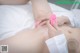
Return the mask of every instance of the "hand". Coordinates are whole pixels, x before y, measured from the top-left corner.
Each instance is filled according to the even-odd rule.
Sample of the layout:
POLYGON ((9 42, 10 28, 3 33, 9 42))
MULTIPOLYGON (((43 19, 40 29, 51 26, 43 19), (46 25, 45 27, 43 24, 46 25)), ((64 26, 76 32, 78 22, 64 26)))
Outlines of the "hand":
POLYGON ((57 17, 57 22, 58 26, 63 26, 64 25, 71 26, 70 20, 67 18, 69 17, 63 16, 59 17, 57 17))
POLYGON ((49 38, 51 38, 62 33, 59 28, 58 26, 52 26, 48 21, 47 26, 48 24, 48 30, 49 38))

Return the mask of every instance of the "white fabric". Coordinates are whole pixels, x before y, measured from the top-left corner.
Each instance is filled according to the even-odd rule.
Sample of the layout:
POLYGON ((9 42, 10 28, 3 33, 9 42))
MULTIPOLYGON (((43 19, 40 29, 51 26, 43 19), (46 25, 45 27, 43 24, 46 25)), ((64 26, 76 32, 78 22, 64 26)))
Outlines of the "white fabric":
POLYGON ((47 40, 46 43, 49 49, 50 53, 68 53, 67 42, 67 41, 64 34, 60 34, 62 35, 58 35, 54 37, 47 40))
MULTIPOLYGON (((26 28, 34 28, 34 24, 35 26, 32 12, 32 8, 31 4, 27 4, 25 5, 1 5, 0 8, 0 40, 2 40, 6 38, 10 37, 14 35, 18 32, 26 28)), ((70 17, 71 18, 74 16, 70 13, 71 12, 67 10, 56 5, 50 3, 49 5, 50 5, 53 12, 54 13, 58 16, 60 16, 64 15, 70 17)))
POLYGON ((31 5, 24 5, 24 6, 8 6, 8 5, 2 5, 2 6, 0 6, 0 40, 5 39, 5 38, 11 37, 11 36, 15 35, 18 32, 26 28, 33 28, 34 27, 34 19, 33 18, 32 12, 31 12, 32 10, 31 10, 31 5), (24 7, 24 6, 26 6, 24 7), (25 8, 25 7, 27 7, 25 8))
POLYGON ((75 9, 71 10, 75 17, 73 18, 74 22, 72 23, 74 23, 74 27, 80 28, 80 9, 75 9))

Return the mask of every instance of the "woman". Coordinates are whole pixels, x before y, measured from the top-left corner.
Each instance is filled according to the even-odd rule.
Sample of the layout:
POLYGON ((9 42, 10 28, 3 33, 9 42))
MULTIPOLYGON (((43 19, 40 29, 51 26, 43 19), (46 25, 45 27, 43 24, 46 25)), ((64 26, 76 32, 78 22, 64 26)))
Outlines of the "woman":
MULTIPOLYGON (((45 29, 42 27, 37 28, 32 30, 26 30, 26 29, 18 33, 14 36, 3 40, 1 42, 0 40, 0 45, 8 45, 8 53, 19 53, 17 52, 22 53, 46 53, 44 52, 49 53, 50 49, 49 51, 45 43, 45 41, 49 39, 49 37, 53 35, 54 38, 56 35, 57 34, 61 34, 59 33, 55 30, 55 28, 54 28, 50 25, 48 26, 52 29, 54 30, 48 31, 50 32, 50 36, 48 37, 47 35, 49 34, 46 33, 47 31, 46 27, 45 29), (56 33, 51 33, 52 31, 56 33)), ((80 46, 79 48, 80 41, 79 43, 80 40, 79 39, 80 29, 78 28, 72 28, 67 26, 63 26, 58 29, 61 29, 62 33, 64 33, 67 40, 67 42, 69 50, 70 53, 74 53, 72 52, 79 53, 80 51, 80 46)), ((56 51, 59 53, 59 50, 53 50, 56 51)), ((53 49, 55 48, 54 46, 53 49)))
MULTIPOLYGON (((28 52, 33 53, 40 53, 44 52, 45 53, 49 51, 48 50, 47 48, 46 52, 42 50, 44 49, 41 49, 46 47, 46 46, 44 42, 44 41, 48 39, 48 36, 45 35, 49 35, 45 32, 47 32, 47 29, 40 28, 40 27, 40 26, 45 24, 49 17, 52 13, 50 7, 48 5, 47 1, 45 0, 40 1, 42 0, 33 0, 35 1, 32 0, 33 8, 33 10, 36 22, 36 26, 38 26, 39 28, 39 30, 38 28, 34 29, 31 30, 31 29, 27 31, 25 28, 32 28, 30 27, 34 25, 30 23, 32 22, 29 23, 29 24, 26 22, 26 18, 25 18, 27 14, 27 12, 26 14, 24 10, 26 9, 23 10, 19 9, 21 7, 17 8, 15 8, 14 6, 10 7, 9 5, 7 9, 10 8, 9 11, 10 13, 9 13, 5 11, 4 12, 2 11, 0 12, 6 15, 8 19, 7 20, 7 21, 6 20, 6 18, 4 21, 4 18, 0 18, 1 21, 2 19, 1 23, 3 24, 5 24, 0 26, 4 29, 1 29, 1 35, 2 40, 1 38, 2 42, 1 40, 0 45, 6 45, 6 43, 9 47, 9 53, 21 53, 19 52, 24 53, 30 53, 28 52), (16 15, 15 11, 16 13, 16 10, 18 10, 17 13, 17 16, 14 15, 16 15), (8 39, 2 38, 2 37, 6 37, 8 39), (17 22, 18 18, 20 20, 17 22), (7 32, 5 34, 2 32, 7 32), (12 10, 10 9, 14 9, 14 11, 12 10), (25 20, 24 22, 21 20, 25 20), (22 17, 25 19, 20 18, 22 17), (6 36, 7 33, 8 36, 6 36), (41 36, 42 34, 44 36, 41 36), (11 22, 7 22, 8 21, 9 21, 11 22), (15 25, 16 22, 17 24, 15 25), (42 2, 42 6, 41 4, 42 2), (10 17, 8 17, 9 15, 10 17), (3 25, 7 25, 5 26, 3 25), (37 35, 36 33, 37 31, 37 35), (39 34, 40 36, 38 36, 39 34), (39 7, 41 8, 38 8, 39 7), (35 9, 37 10, 34 10, 35 9), (11 13, 11 16, 10 15, 11 13), (16 21, 15 20, 16 18, 16 21), (28 25, 30 26, 27 26, 28 25), (26 30, 23 30, 24 29, 26 30), (12 38, 9 38, 10 37, 12 38), (33 49, 34 48, 36 49, 33 49)), ((2 17, 5 15, 1 15, 2 17)), ((1 3, 3 3, 2 0, 1 3)), ((30 18, 28 17, 27 17, 28 19, 30 18)), ((30 19, 32 19, 31 17, 30 19)))
MULTIPOLYGON (((30 53, 28 52, 33 53, 41 53, 43 52, 42 49, 45 44, 44 42, 46 38, 44 38, 45 36, 43 35, 47 34, 43 32, 45 31, 42 32, 43 28, 42 30, 38 29, 33 29, 35 25, 34 22, 32 11, 31 5, 28 3, 27 2, 29 1, 27 0, 15 0, 11 1, 13 0, 9 0, 3 1, 5 0, 0 0, 0 4, 2 4, 0 7, 0 18, 1 16, 0 21, 1 19, 0 24, 1 22, 0 29, 1 33, 0 34, 0 45, 6 45, 6 43, 9 47, 9 51, 7 52, 12 53, 30 53), (26 3, 28 4, 26 5, 8 5, 11 4, 25 4, 26 3), (4 4, 9 4, 7 5, 2 5, 4 4), (43 36, 40 35, 42 34, 43 36), (21 36, 20 34, 21 32, 21 36), (37 32, 39 33, 36 33, 37 32)), ((42 21, 47 21, 50 14, 52 13, 50 7, 49 8, 47 0, 31 0, 33 9, 33 11, 36 23, 36 27, 38 24, 43 25, 44 25, 45 22, 42 21), (42 2, 42 6, 41 4, 42 2)))

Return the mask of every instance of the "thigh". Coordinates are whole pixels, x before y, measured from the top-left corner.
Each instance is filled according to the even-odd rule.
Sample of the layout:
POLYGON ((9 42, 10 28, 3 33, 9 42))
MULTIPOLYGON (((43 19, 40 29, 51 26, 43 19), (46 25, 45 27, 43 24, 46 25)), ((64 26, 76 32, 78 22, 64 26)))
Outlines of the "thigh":
POLYGON ((0 45, 8 45, 9 51, 9 53, 42 53, 45 45, 45 41, 44 43, 45 39, 44 41, 44 35, 45 35, 47 34, 43 34, 45 33, 40 30, 42 29, 38 30, 40 29, 35 29, 33 30, 24 30, 18 33, 14 36, 1 41, 0 40, 0 45), (14 48, 15 48, 15 49, 14 50, 14 48))

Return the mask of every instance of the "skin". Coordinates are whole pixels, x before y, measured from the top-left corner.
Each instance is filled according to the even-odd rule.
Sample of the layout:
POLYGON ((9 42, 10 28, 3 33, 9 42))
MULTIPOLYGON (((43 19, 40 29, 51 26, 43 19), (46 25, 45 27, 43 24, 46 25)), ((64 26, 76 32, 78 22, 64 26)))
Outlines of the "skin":
MULTIPOLYGON (((49 21, 49 16, 52 14, 50 6, 48 5, 48 1, 46 0, 30 0, 32 4, 33 13, 36 24, 37 25, 44 25, 45 24, 48 19, 49 21)), ((30 1, 28 0, 0 0, 0 4, 3 5, 19 5, 26 4, 30 1)))
MULTIPOLYGON (((28 52, 33 53, 43 53, 41 52, 45 53, 49 53, 49 52, 45 43, 44 44, 45 40, 47 40, 48 37, 46 37, 47 34, 42 33, 44 32, 40 32, 45 30, 41 30, 41 28, 38 29, 28 30, 26 29, 18 33, 13 37, 11 37, 7 39, 0 41, 0 44, 5 44, 9 45, 9 53, 23 53, 21 52, 26 53, 30 53, 28 52), (32 38, 33 42, 31 40, 32 38), (46 50, 43 49, 44 47, 45 49, 46 50)), ((79 46, 76 45, 80 45, 79 32, 80 30, 76 28, 72 28, 65 26, 62 27, 62 25, 66 24, 64 23, 70 24, 70 23, 69 19, 62 17, 65 19, 57 19, 58 21, 58 25, 61 26, 60 30, 65 34, 68 42, 69 53, 74 53, 71 51, 74 51, 76 53, 80 53, 80 49, 79 46), (75 45, 75 47, 71 47, 72 45, 70 42, 74 43, 73 46, 75 45), (61 22, 62 21, 64 22, 61 22)), ((33 13, 35 18, 35 20, 38 24, 38 27, 40 25, 44 25, 49 18, 49 17, 52 13, 47 1, 48 0, 31 0, 33 9, 33 13)), ((4 4, 5 6, 5 4, 9 5, 10 4, 14 5, 19 4, 20 5, 21 4, 25 4, 30 0, 0 0, 0 4, 3 5, 4 4)), ((51 30, 48 31, 53 33, 49 33, 50 37, 49 38, 53 37, 58 34, 61 34, 55 30, 54 33, 55 31, 54 35, 52 30, 51 30)))
POLYGON ((64 31, 66 32, 64 32, 66 35, 68 45, 68 49, 69 53, 80 53, 80 37, 79 33, 80 35, 79 31, 80 33, 80 28, 68 28, 70 29, 64 28, 65 30, 64 31))
MULTIPOLYGON (((45 29, 42 27, 40 27, 38 28, 28 30, 30 29, 26 29, 18 33, 14 36, 1 41, 0 40, 0 45, 8 45, 9 49, 9 53, 19 53, 17 52, 22 53, 46 53, 44 52, 49 53, 48 49, 45 43, 45 42, 48 38, 47 33, 44 32, 48 32, 47 31, 46 27, 45 29)), ((64 27, 60 27, 60 28, 64 34, 65 34, 68 41, 72 40, 70 39, 74 40, 72 39, 76 40, 78 43, 78 45, 80 45, 80 41, 79 36, 80 32, 79 34, 80 30, 80 29, 76 28, 72 28, 67 26, 62 26, 64 27), (76 36, 75 37, 75 35, 76 35, 76 36)), ((76 49, 76 53, 80 53, 80 47, 74 44, 75 45, 74 49, 75 47, 76 49), (77 47, 78 48, 76 48, 76 47, 77 47)), ((71 53, 70 51, 72 51, 72 48, 74 48, 69 46, 68 48, 71 50, 69 51, 71 53)), ((75 41, 73 42, 77 43, 75 41)), ((53 33, 55 34, 57 33, 53 33)), ((54 35, 54 36, 55 36, 56 35, 54 35)), ((69 43, 68 42, 68 44, 69 44, 69 43)))
POLYGON ((52 13, 50 6, 48 5, 48 1, 46 0, 31 0, 33 9, 33 13, 35 18, 35 21, 40 23, 41 22, 48 20, 49 20, 49 17, 52 13))
POLYGON ((60 26, 56 27, 56 28, 48 23, 48 28, 49 38, 55 37, 56 36, 60 34, 63 34, 64 33, 67 40, 68 52, 71 53, 80 53, 80 34, 79 36, 80 32, 80 28, 74 28, 67 25, 60 26), (57 27, 57 31, 56 29, 57 27), (54 33, 53 34, 53 32, 54 32, 54 33))
MULTIPOLYGON (((36 32, 40 30, 35 31, 36 29, 33 30, 29 30, 28 31, 26 30, 26 31, 24 31, 24 35, 23 35, 23 32, 20 32, 21 34, 18 34, 13 37, 1 41, 0 44, 8 44, 9 45, 9 48, 10 50, 9 50, 9 53, 20 53, 20 52, 27 53, 30 50, 31 51, 31 49, 28 48, 32 48, 32 50, 33 50, 32 53, 33 53, 33 51, 34 51, 34 53, 42 53, 42 52, 40 52, 41 49, 38 49, 36 50, 37 47, 36 48, 34 47, 35 44, 36 44, 36 46, 40 45, 39 46, 41 45, 41 46, 44 45, 45 48, 46 46, 45 43, 43 43, 43 40, 47 38, 43 38, 44 37, 44 35, 43 36, 41 36, 41 33, 40 36, 36 36, 40 34, 37 34, 35 35, 36 32), (31 40, 31 37, 33 37, 34 36, 35 38, 32 38, 37 40, 33 40, 33 42, 36 43, 31 47, 31 45, 30 45, 30 47, 26 47, 27 44, 29 45, 29 44, 32 44, 32 42, 29 42, 31 40), (32 35, 30 36, 29 37, 28 36, 26 36, 26 34, 32 35), (20 49, 18 47, 23 48, 18 51, 17 49, 20 49), (22 37, 28 37, 28 38, 22 38, 22 37), (35 48, 36 51, 33 50, 33 48, 35 48), (39 42, 38 44, 36 44, 37 42, 39 42), (23 45, 23 47, 19 47, 23 45), (12 51, 15 48, 15 50, 14 51, 12 51), (22 39, 19 39, 19 38, 22 38, 22 39), (26 40, 28 40, 27 42, 26 40), (13 41, 13 43, 11 41, 13 41), (27 49, 25 50, 25 48, 27 49), (28 51, 25 51, 28 50, 28 51), (29 38, 30 37, 30 39, 29 38), (40 37, 42 37, 40 38, 40 37), (15 38, 17 38, 15 39, 15 38), (16 40, 18 40, 16 41, 16 40), (24 43, 22 44, 22 43, 24 43), (35 35, 35 36, 34 36, 35 35), (37 38, 37 39, 36 38, 37 38), (25 41, 24 40, 25 40, 25 41), (39 41, 40 41, 40 42, 39 41), (29 42, 29 43, 28 43, 29 42), (41 43, 42 42, 42 43, 41 43), (15 44, 16 43, 16 44, 15 44), (41 43, 41 44, 40 44, 41 43), (17 48, 16 48, 17 47, 17 48)), ((44 25, 47 19, 48 20, 49 18, 48 18, 50 14, 52 13, 51 10, 48 4, 47 0, 31 0, 32 6, 33 7, 33 13, 35 18, 35 21, 37 21, 38 20, 39 22, 38 23, 39 23, 39 25, 44 25), (42 21, 45 21, 45 22, 42 22, 42 21), (45 10, 45 8, 47 9, 45 10), (42 2, 42 5, 41 5, 42 2), (36 10, 38 10, 36 11, 36 10), (46 15, 48 15, 46 16, 46 15), (39 20, 38 20, 39 19, 39 20)), ((0 0, 0 3, 1 5, 17 5, 18 4, 18 5, 26 4, 29 0, 7 0, 5 1, 5 0, 0 0)), ((43 47, 39 47, 39 48, 43 48, 43 47)), ((48 49, 47 49, 46 53, 47 53, 48 49)), ((43 33, 44 34, 44 33, 43 33)), ((44 51, 45 52, 45 51, 44 51)), ((31 53, 31 52, 30 52, 31 53)))
MULTIPOLYGON (((33 13, 35 21, 36 21, 36 25, 44 25, 45 24, 48 19, 49 21, 49 16, 51 16, 52 12, 50 6, 48 5, 48 1, 46 0, 30 0, 32 4, 33 13)), ((10 4, 14 5, 18 5, 16 4, 20 5, 25 4, 29 2, 29 0, 0 0, 0 4, 3 5, 7 4, 5 5, 12 5, 10 4)), ((71 25, 70 21, 69 20, 66 16, 60 16, 62 17, 58 17, 57 22, 58 20, 58 25, 61 26, 65 24, 70 25, 71 25), (63 22, 62 23, 62 21, 63 21, 63 22)))
POLYGON ((64 25, 71 26, 70 20, 69 20, 67 16, 62 16, 58 17, 57 21, 57 25, 60 26, 64 25))
POLYGON ((33 30, 26 29, 18 33, 14 36, 1 41, 0 40, 0 45, 8 45, 9 49, 9 53, 42 53, 45 46, 46 46, 44 40, 45 42, 45 35, 46 35, 48 34, 44 33, 46 31, 42 29, 44 28, 37 28, 35 29, 31 29, 33 30), (43 30, 43 31, 42 32, 42 30, 43 30), (15 48, 15 49, 14 50, 14 48, 15 48))

